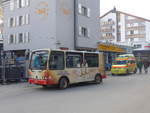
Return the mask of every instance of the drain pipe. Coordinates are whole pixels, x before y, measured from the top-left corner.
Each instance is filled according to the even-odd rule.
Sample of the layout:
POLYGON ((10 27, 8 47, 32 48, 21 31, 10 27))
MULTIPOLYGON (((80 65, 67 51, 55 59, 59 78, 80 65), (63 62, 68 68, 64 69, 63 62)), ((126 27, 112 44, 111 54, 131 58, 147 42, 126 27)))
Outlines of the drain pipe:
POLYGON ((77 6, 78 0, 74 0, 74 48, 76 51, 77 47, 77 12, 78 10, 77 11, 78 7, 77 9, 78 4, 77 6))

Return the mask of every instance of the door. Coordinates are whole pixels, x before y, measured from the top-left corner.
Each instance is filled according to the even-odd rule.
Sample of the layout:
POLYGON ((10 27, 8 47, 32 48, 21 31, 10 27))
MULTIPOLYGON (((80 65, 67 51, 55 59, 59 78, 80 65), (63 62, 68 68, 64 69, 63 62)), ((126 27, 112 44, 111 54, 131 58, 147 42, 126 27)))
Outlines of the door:
POLYGON ((72 83, 80 82, 84 81, 84 79, 82 67, 83 57, 83 53, 81 52, 66 52, 66 68, 69 74, 69 78, 71 79, 72 83))
POLYGON ((93 80, 94 79, 96 74, 99 73, 99 54, 95 53, 85 53, 84 58, 85 58, 84 67, 84 75, 86 80, 89 81, 93 80))

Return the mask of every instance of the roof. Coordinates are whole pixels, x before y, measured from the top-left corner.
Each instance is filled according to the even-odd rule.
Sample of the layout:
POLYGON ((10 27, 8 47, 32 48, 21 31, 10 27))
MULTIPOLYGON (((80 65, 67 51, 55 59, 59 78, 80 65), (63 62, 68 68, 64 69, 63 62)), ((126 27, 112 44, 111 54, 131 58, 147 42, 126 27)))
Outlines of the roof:
POLYGON ((142 17, 136 16, 132 14, 126 13, 121 11, 117 11, 115 7, 114 9, 111 10, 106 13, 100 17, 100 19, 106 16, 110 13, 118 13, 122 14, 136 18, 146 21, 150 22, 150 20, 142 17))

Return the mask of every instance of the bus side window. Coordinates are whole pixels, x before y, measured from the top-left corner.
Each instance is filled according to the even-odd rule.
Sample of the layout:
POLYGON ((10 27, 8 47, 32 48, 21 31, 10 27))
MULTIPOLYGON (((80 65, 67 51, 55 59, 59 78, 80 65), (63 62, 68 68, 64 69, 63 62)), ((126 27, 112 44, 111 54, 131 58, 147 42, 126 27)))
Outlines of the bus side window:
POLYGON ((80 68, 83 60, 83 54, 81 53, 67 52, 66 55, 66 67, 69 68, 80 68))
POLYGON ((54 51, 52 51, 50 57, 49 68, 53 70, 63 70, 64 68, 64 52, 54 51))
POLYGON ((88 67, 98 67, 99 65, 99 61, 98 54, 92 53, 85 53, 85 61, 88 63, 84 66, 88 65, 88 67))

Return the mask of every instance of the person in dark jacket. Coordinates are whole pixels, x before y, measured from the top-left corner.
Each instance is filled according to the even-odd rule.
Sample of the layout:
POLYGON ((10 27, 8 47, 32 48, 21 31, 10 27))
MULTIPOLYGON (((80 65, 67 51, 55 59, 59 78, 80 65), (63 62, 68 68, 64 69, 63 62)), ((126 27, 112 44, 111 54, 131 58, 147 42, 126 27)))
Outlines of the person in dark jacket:
POLYGON ((145 61, 143 62, 145 74, 149 73, 148 72, 149 62, 147 60, 143 60, 145 61))
POLYGON ((137 67, 139 71, 140 75, 142 72, 142 70, 143 64, 141 60, 140 60, 138 61, 137 62, 137 67))

